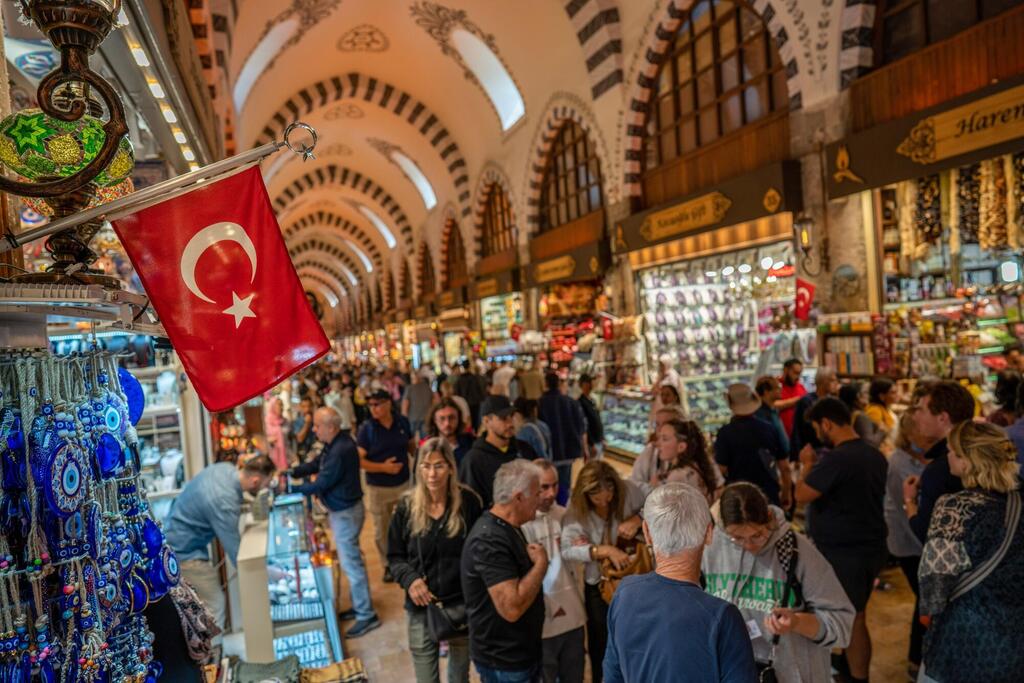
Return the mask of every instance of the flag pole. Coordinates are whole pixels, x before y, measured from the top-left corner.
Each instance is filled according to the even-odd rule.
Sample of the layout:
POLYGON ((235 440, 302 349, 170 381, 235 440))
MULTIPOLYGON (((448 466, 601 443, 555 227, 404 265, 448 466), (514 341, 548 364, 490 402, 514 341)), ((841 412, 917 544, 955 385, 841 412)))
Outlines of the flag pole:
POLYGON ((286 127, 282 141, 274 141, 253 149, 156 184, 115 200, 59 219, 42 226, 16 234, 7 231, 0 242, 0 254, 69 228, 100 218, 121 217, 142 209, 148 205, 192 190, 202 182, 228 176, 247 168, 285 147, 290 151, 299 155, 305 160, 315 158, 313 151, 317 143, 318 137, 315 129, 303 122, 295 122, 286 127), (310 144, 294 144, 288 138, 295 129, 301 129, 309 133, 312 139, 310 144))

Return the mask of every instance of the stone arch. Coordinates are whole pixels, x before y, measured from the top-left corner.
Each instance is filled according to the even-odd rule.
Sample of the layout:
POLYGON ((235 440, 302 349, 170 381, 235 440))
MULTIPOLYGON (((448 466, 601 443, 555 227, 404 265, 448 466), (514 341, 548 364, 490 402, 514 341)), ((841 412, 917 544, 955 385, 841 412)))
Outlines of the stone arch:
POLYGON ((414 287, 419 298, 436 292, 438 284, 436 275, 440 270, 434 262, 434 258, 426 241, 422 241, 417 251, 416 264, 417 276, 414 283, 414 287), (432 284, 433 288, 429 291, 424 291, 425 284, 432 284), (425 283, 424 280, 428 276, 434 281, 431 283, 425 283))
POLYGON ((312 253, 332 258, 336 261, 342 263, 353 275, 360 284, 364 287, 368 279, 367 275, 363 270, 349 254, 341 250, 338 246, 319 240, 310 240, 301 243, 289 246, 288 250, 293 260, 306 253, 312 253))
POLYGON ((487 164, 481 173, 478 181, 473 204, 473 224, 471 246, 474 262, 479 261, 482 256, 483 242, 484 216, 492 185, 497 185, 505 194, 512 209, 512 221, 518 230, 517 219, 519 215, 513 193, 511 183, 503 170, 495 164, 487 164))
POLYGON ((378 184, 370 178, 350 169, 332 163, 309 172, 293 182, 280 192, 274 200, 274 207, 280 212, 305 191, 332 185, 339 185, 351 188, 372 199, 391 217, 398 229, 407 249, 412 249, 412 228, 404 212, 396 200, 378 184))
POLYGON ((840 88, 845 89, 855 80, 872 69, 874 62, 874 35, 876 4, 875 0, 862 0, 856 3, 846 2, 841 14, 840 25, 841 48, 839 58, 840 80, 840 88))
MULTIPOLYGON (((642 172, 644 131, 649 101, 653 91, 660 66, 672 40, 683 19, 698 0, 669 0, 665 11, 653 30, 642 45, 636 79, 630 86, 625 108, 624 158, 622 185, 627 197, 640 197, 642 193, 641 176, 642 172)), ((775 42, 785 70, 791 110, 799 109, 802 103, 801 86, 796 50, 788 35, 778 11, 773 4, 776 0, 747 0, 747 5, 764 20, 775 42)))
POLYGON ((622 36, 619 11, 615 0, 571 0, 565 4, 565 9, 584 55, 585 63, 591 87, 591 95, 595 101, 603 95, 612 91, 623 83, 622 36))
POLYGON ((262 130, 256 144, 260 145, 280 138, 288 125, 317 109, 342 100, 351 99, 380 107, 404 119, 422 135, 437 152, 452 178, 462 215, 470 215, 470 187, 466 161, 454 138, 436 115, 421 101, 402 89, 373 77, 358 73, 349 73, 318 82, 302 89, 287 100, 262 130))
POLYGON ((336 285, 339 291, 344 292, 346 296, 351 296, 356 289, 342 274, 329 264, 325 263, 318 258, 314 258, 315 254, 307 254, 294 261, 294 266, 297 272, 307 268, 318 271, 326 277, 330 277, 336 285))
POLYGON ((403 256, 401 259, 398 272, 396 274, 396 289, 399 300, 411 300, 415 294, 415 286, 412 276, 412 270, 407 259, 403 256))
POLYGON ((443 288, 449 280, 448 256, 449 244, 454 232, 462 242, 465 259, 466 272, 469 273, 469 253, 465 247, 467 243, 463 230, 459 223, 455 209, 450 206, 446 206, 442 218, 442 225, 438 259, 441 265, 439 283, 443 288))
POLYGON ((336 305, 340 303, 342 296, 330 282, 328 278, 324 277, 318 273, 306 268, 301 273, 297 273, 300 280, 305 285, 307 281, 318 284, 323 288, 323 292, 330 294, 332 302, 336 305))
POLYGON ((298 237, 306 230, 324 227, 334 228, 355 241, 369 257, 376 268, 383 267, 383 257, 377 246, 365 233, 361 228, 342 217, 330 211, 321 210, 303 217, 289 224, 282 232, 284 238, 286 242, 298 237))
POLYGON ((617 200, 618 193, 611 188, 608 183, 607 163, 609 158, 607 146, 593 116, 582 102, 574 96, 563 93, 559 93, 552 99, 534 137, 527 180, 526 214, 527 238, 531 237, 536 233, 539 220, 539 207, 543 177, 551 146, 563 123, 568 120, 574 121, 589 135, 594 142, 601 168, 603 201, 605 205, 612 203, 617 200))

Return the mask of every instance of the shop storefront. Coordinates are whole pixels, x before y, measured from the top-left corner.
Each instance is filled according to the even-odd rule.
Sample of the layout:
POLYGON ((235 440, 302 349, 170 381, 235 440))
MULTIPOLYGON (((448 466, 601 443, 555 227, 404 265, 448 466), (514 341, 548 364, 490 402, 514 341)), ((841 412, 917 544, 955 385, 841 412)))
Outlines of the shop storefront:
POLYGON ((868 206, 878 250, 871 316, 862 316, 859 332, 853 325, 832 324, 823 330, 822 354, 850 377, 884 374, 894 378, 953 377, 979 381, 1004 366, 1003 349, 1024 336, 1021 295, 1024 290, 1021 253, 1024 229, 1024 78, 996 84, 926 110, 860 132, 827 148, 829 199, 855 196, 868 206))
POLYGON ((509 270, 476 280, 472 297, 478 300, 479 311, 478 318, 480 331, 483 343, 483 354, 489 360, 508 360, 516 356, 517 342, 524 325, 524 301, 522 293, 518 289, 518 270, 509 270))
POLYGON ((603 288, 601 279, 608 262, 608 255, 603 243, 592 242, 580 246, 558 256, 534 262, 527 269, 527 284, 537 288, 539 325, 546 339, 546 348, 540 355, 550 365, 568 369, 569 374, 579 374, 588 363, 596 337, 595 330, 597 313, 604 308, 603 288))
POLYGON ((437 374, 441 371, 443 362, 443 350, 436 313, 433 301, 418 305, 413 309, 414 327, 414 344, 412 348, 412 361, 414 370, 424 367, 432 368, 437 374))
POLYGON ((661 362, 674 367, 681 377, 680 395, 687 413, 712 432, 731 418, 725 395, 729 383, 750 381, 763 374, 778 374, 786 357, 810 357, 814 331, 798 329, 795 317, 796 257, 793 235, 793 218, 802 208, 798 163, 783 162, 725 182, 711 190, 633 216, 616 224, 611 246, 632 268, 639 320, 620 324, 619 340, 622 372, 609 380, 603 403, 610 449, 622 455, 639 454, 647 436, 649 414, 661 362), (624 372, 629 362, 642 366, 643 372, 624 372))
POLYGON ((472 326, 469 309, 467 305, 467 294, 465 286, 458 286, 446 290, 438 295, 438 304, 440 311, 438 318, 438 331, 441 337, 444 363, 451 367, 468 360, 472 352, 468 337, 472 326))

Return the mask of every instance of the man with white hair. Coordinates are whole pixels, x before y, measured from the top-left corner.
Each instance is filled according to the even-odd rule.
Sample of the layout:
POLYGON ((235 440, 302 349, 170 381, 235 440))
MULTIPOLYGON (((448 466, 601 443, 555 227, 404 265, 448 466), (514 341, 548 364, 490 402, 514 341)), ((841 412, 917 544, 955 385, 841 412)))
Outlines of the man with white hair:
POLYGON ((523 458, 504 463, 498 470, 494 480, 492 507, 479 518, 466 540, 461 561, 462 582, 470 635, 470 654, 483 683, 533 683, 539 681, 542 657, 542 637, 545 613, 541 587, 548 565, 548 557, 543 545, 526 543, 520 526, 534 519, 540 500, 540 469, 523 458))
POLYGON ((740 612, 734 605, 704 592, 699 583, 703 549, 713 541, 713 521, 704 495, 691 485, 669 482, 648 495, 643 511, 645 541, 653 547, 657 571, 648 574, 626 577, 619 585, 608 612, 608 639, 603 668, 605 683, 661 681, 680 683, 754 683, 758 676, 749 635, 740 612))

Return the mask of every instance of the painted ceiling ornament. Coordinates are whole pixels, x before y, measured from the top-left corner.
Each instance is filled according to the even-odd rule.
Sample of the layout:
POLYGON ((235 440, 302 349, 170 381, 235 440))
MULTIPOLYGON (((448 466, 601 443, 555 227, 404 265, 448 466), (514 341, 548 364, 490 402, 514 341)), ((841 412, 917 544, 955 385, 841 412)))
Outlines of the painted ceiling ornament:
POLYGON ((454 29, 462 29, 474 35, 487 45, 493 54, 500 59, 500 55, 494 35, 485 33, 480 27, 469 19, 465 10, 458 10, 425 0, 412 4, 410 10, 416 24, 423 28, 439 45, 444 55, 454 59, 462 69, 466 78, 480 85, 470 68, 465 63, 459 51, 451 44, 450 37, 454 29))
POLYGON ((337 44, 337 49, 344 52, 385 52, 390 46, 389 40, 381 30, 371 24, 362 24, 351 29, 341 36, 337 44))
POLYGON ((299 24, 291 36, 278 50, 276 55, 267 64, 262 73, 266 73, 272 69, 278 59, 289 49, 295 45, 311 30, 319 23, 327 19, 341 4, 341 0, 291 0, 290 5, 267 22, 249 54, 242 63, 246 63, 252 55, 252 51, 256 49, 273 28, 282 23, 291 19, 297 19, 299 24))
POLYGON ((331 121, 348 118, 349 119, 362 119, 365 115, 363 110, 355 104, 351 103, 342 103, 328 110, 325 115, 326 121, 331 121))

